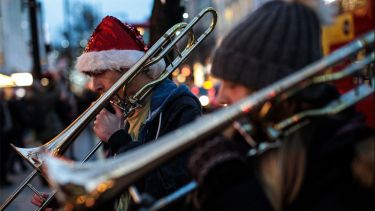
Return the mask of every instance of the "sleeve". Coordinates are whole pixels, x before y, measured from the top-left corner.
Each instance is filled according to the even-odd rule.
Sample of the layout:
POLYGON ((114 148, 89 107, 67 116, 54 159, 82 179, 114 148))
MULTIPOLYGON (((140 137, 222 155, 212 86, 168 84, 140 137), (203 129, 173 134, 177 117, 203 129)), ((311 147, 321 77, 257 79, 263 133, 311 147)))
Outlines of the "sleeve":
POLYGON ((166 108, 163 113, 168 115, 164 116, 163 128, 160 134, 165 134, 174 130, 186 124, 191 122, 201 115, 202 114, 202 110, 200 105, 193 97, 189 96, 183 96, 173 102, 168 106, 166 108))
POLYGON ((226 210, 236 210, 273 211, 272 207, 265 194, 258 179, 256 179, 254 171, 254 164, 247 160, 246 156, 242 154, 242 146, 233 140, 228 140, 222 137, 219 136, 202 143, 193 150, 192 155, 189 160, 189 169, 192 176, 199 184, 199 188, 196 192, 192 194, 194 205, 202 210, 213 210, 217 211, 226 210))

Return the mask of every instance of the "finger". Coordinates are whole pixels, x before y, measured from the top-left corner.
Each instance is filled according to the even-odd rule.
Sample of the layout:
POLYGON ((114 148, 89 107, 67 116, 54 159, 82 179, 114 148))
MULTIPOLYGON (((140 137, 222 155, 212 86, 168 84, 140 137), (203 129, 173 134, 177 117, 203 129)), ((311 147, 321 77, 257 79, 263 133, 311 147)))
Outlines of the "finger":
POLYGON ((31 202, 33 204, 37 206, 39 206, 44 202, 43 197, 42 199, 39 195, 35 194, 34 194, 32 199, 31 202))
POLYGON ((105 108, 101 110, 98 115, 107 115, 108 113, 107 108, 106 110, 105 108))
POLYGON ((42 202, 37 201, 33 200, 32 199, 31 203, 36 206, 39 207, 43 206, 42 205, 42 202))
POLYGON ((48 199, 48 194, 46 193, 41 193, 41 195, 35 194, 33 195, 33 199, 37 199, 35 200, 40 201, 43 202, 47 197, 48 199))
POLYGON ((95 119, 98 120, 102 119, 102 117, 104 114, 105 109, 103 109, 96 115, 95 119))
POLYGON ((40 203, 40 199, 33 197, 31 201, 31 203, 35 204, 39 204, 40 203))
POLYGON ((115 111, 116 116, 121 117, 122 117, 123 112, 122 111, 119 106, 115 105, 113 107, 115 111))

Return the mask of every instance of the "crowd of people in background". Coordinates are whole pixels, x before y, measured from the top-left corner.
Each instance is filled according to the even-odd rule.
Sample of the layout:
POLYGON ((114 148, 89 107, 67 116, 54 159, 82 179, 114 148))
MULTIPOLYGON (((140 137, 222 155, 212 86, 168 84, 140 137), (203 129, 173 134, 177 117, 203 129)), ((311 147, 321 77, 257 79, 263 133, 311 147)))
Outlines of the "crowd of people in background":
POLYGON ((47 72, 42 75, 41 80, 36 80, 32 86, 28 87, 10 87, 0 89, 0 109, 1 131, 0 129, 1 141, 1 170, 0 187, 6 187, 12 184, 9 175, 20 173, 29 169, 27 164, 10 145, 11 144, 17 147, 27 148, 33 146, 39 146, 49 141, 53 138, 65 128, 83 111, 87 108, 96 97, 96 95, 88 90, 79 95, 72 92, 68 87, 67 81, 60 72, 47 72))

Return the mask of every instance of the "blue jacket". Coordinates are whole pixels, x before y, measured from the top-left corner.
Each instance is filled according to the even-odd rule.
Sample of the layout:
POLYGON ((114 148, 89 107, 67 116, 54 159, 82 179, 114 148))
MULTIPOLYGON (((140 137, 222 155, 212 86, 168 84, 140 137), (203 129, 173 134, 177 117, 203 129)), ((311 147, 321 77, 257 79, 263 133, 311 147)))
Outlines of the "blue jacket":
MULTIPOLYGON (((109 138, 108 143, 112 154, 123 153, 142 144, 152 141, 163 135, 180 127, 185 124, 190 122, 201 115, 201 106, 199 101, 189 90, 186 85, 176 86, 171 80, 167 79, 156 87, 154 89, 152 93, 150 109, 150 114, 140 128, 139 140, 133 141, 127 132, 127 128, 116 132, 109 138)), ((141 191, 150 194, 155 198, 159 198, 168 194, 176 190, 184 184, 191 180, 186 167, 188 154, 187 152, 166 163, 147 175, 144 179, 139 182, 138 187, 141 191)))

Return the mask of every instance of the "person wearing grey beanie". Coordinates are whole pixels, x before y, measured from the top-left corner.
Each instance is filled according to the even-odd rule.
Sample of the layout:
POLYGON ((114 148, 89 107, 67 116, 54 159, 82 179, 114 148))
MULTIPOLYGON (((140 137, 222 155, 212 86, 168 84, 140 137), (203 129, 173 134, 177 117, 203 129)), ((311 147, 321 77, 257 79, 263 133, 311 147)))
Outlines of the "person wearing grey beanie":
MULTIPOLYGON (((312 119, 309 125, 283 137, 280 147, 266 152, 254 158, 249 159, 246 154, 251 147, 244 148, 237 135, 223 138, 219 136, 195 148, 189 162, 189 168, 193 177, 201 187, 193 197, 197 210, 286 210, 290 211, 299 210, 319 211, 324 210, 373 210, 371 203, 371 192, 362 188, 355 182, 350 170, 356 144, 370 135, 372 131, 363 125, 355 111, 349 108, 347 111, 331 118, 312 119)), ((215 52, 211 72, 222 82, 217 96, 220 103, 230 105, 267 86, 322 58, 321 39, 321 24, 328 19, 322 11, 327 10, 317 1, 302 0, 298 1, 269 1, 249 15, 226 36, 215 52)), ((301 92, 291 99, 274 107, 268 121, 277 122, 303 110, 321 107, 339 96, 335 87, 325 84, 320 86, 314 86, 301 92)), ((251 137, 258 142, 268 141, 264 136, 251 137)), ((256 128, 260 127, 255 120, 252 125, 256 128)))
POLYGON ((249 90, 258 90, 280 79, 317 60, 322 57, 321 42, 321 32, 319 18, 314 10, 298 2, 273 1, 267 3, 246 18, 226 36, 216 51, 214 57, 212 65, 212 74, 216 77, 223 80, 224 89, 227 82, 238 84, 249 90))

